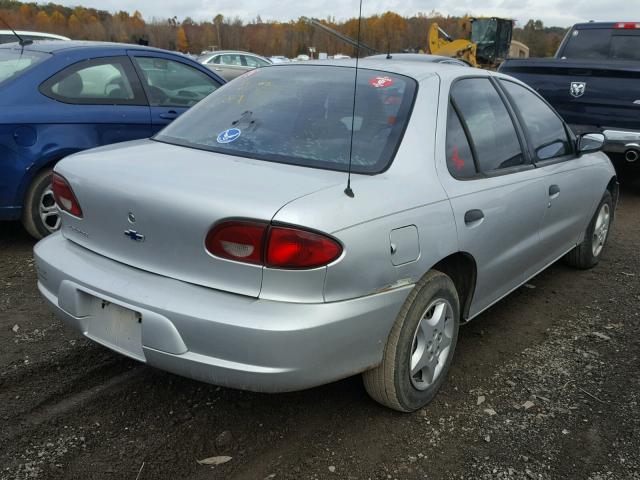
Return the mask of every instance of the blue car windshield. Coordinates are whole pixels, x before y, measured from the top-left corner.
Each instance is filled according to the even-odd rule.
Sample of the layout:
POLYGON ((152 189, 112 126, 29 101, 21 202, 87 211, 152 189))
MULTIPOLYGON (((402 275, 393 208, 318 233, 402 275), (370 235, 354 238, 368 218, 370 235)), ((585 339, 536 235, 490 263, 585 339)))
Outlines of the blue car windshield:
POLYGON ((413 79, 397 74, 359 68, 355 112, 353 116, 355 68, 341 66, 296 65, 267 67, 253 70, 234 80, 213 93, 158 134, 154 140, 195 148, 269 161, 334 170, 344 170, 348 168, 351 143, 351 130, 353 125, 352 170, 359 173, 378 173, 387 168, 394 156, 409 118, 417 86, 413 79))
POLYGON ((50 54, 35 51, 31 51, 18 48, 0 48, 0 84, 6 81, 17 77, 28 69, 50 57, 50 54))

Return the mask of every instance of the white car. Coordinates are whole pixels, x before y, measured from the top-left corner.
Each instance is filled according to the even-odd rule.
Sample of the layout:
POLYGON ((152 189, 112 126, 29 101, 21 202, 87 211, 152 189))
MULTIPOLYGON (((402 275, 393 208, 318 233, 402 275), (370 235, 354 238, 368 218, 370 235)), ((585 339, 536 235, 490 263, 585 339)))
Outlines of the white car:
MULTIPOLYGON (((70 41, 71 39, 67 37, 59 35, 49 33, 45 33, 29 31, 21 31, 19 30, 15 32, 24 40, 29 40, 33 41, 40 40, 55 40, 70 41)), ((0 44, 5 43, 10 43, 18 41, 15 34, 10 30, 0 30, 0 44)))

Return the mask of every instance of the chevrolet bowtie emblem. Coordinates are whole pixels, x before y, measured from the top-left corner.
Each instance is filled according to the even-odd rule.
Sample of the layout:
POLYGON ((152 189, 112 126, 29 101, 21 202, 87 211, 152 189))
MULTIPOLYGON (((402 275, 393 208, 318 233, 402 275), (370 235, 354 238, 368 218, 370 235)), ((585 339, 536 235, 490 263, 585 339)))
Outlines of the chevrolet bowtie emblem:
POLYGON ((143 242, 145 238, 145 236, 132 229, 130 229, 124 231, 124 235, 131 239, 131 240, 139 242, 143 242))

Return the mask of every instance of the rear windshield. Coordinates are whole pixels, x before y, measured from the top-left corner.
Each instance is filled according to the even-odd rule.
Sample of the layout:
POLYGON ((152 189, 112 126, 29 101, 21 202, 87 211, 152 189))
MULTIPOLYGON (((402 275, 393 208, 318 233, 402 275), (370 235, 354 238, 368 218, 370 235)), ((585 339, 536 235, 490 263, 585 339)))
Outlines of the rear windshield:
POLYGON ((0 50, 0 84, 18 76, 29 68, 49 58, 50 54, 33 51, 28 51, 21 49, 14 49, 4 48, 0 50))
POLYGON ((562 56, 571 59, 605 59, 628 60, 638 60, 640 57, 640 32, 624 30, 608 29, 591 29, 573 30, 570 35, 562 56))
POLYGON ((190 147, 270 161, 335 170, 347 170, 351 141, 351 129, 353 124, 352 171, 362 173, 377 173, 385 169, 392 160, 408 120, 416 89, 416 81, 404 76, 366 69, 358 70, 357 94, 353 116, 355 69, 348 67, 300 65, 267 67, 253 70, 220 88, 158 134, 156 140, 190 147))

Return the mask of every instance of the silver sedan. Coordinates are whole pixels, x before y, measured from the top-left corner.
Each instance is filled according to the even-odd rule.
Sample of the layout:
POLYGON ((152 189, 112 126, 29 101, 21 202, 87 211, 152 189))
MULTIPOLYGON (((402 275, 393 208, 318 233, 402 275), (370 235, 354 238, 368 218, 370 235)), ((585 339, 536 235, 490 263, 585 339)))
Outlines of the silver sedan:
POLYGON ((308 388, 363 372, 365 388, 376 401, 399 411, 413 411, 428 403, 440 388, 453 358, 459 327, 560 258, 578 268, 591 268, 600 261, 612 222, 618 189, 611 161, 600 151, 604 139, 599 133, 575 137, 551 107, 523 83, 503 75, 454 65, 365 58, 356 73, 353 61, 281 65, 253 70, 216 91, 153 138, 75 154, 57 163, 52 185, 64 219, 61 230, 35 246, 39 290, 59 317, 94 341, 147 364, 205 382, 253 391, 282 392, 308 388))
POLYGON ((212 53, 202 55, 196 59, 208 68, 214 71, 228 81, 238 77, 248 71, 275 63, 271 60, 261 56, 247 52, 239 51, 217 51, 212 53))

